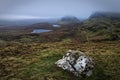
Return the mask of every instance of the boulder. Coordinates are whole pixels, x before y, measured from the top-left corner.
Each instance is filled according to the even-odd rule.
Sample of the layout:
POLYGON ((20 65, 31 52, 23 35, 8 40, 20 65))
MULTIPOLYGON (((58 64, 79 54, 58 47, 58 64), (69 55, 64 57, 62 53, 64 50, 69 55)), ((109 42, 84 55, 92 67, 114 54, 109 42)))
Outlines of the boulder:
POLYGON ((86 54, 80 51, 69 50, 65 56, 63 56, 63 58, 59 60, 54 64, 58 65, 56 66, 62 68, 63 70, 67 70, 71 72, 76 76, 81 76, 79 75, 84 76, 88 76, 92 75, 92 71, 94 67, 94 63, 92 59, 92 58, 89 57, 85 55, 86 54))

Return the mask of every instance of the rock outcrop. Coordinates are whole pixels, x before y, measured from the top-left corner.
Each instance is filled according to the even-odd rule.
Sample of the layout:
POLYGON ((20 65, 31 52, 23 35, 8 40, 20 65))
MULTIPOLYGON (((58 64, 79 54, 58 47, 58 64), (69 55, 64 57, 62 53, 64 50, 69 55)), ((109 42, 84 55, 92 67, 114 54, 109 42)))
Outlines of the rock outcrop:
POLYGON ((88 76, 92 75, 92 71, 94 67, 94 63, 92 59, 89 57, 85 55, 86 54, 80 51, 69 50, 65 56, 63 56, 63 58, 59 60, 54 64, 58 65, 56 66, 62 68, 63 70, 67 70, 71 72, 76 76, 81 76, 79 75, 84 76, 88 76))

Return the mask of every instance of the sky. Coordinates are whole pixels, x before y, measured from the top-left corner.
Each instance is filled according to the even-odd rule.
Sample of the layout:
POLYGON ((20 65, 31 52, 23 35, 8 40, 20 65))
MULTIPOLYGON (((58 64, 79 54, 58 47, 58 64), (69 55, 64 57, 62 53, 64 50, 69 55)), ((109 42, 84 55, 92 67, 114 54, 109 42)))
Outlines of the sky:
POLYGON ((109 12, 120 12, 120 0, 0 0, 0 19, 25 19, 48 18, 59 18, 65 16, 75 16, 81 18, 85 18, 89 17, 92 13, 97 12, 102 12, 100 11, 109 12))

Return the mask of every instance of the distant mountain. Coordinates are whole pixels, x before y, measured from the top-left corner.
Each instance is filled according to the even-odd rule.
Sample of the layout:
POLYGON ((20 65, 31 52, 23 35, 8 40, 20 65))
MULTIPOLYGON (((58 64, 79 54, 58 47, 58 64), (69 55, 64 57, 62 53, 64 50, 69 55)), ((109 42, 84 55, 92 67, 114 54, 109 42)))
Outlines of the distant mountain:
POLYGON ((93 27, 91 28, 96 27, 104 27, 105 28, 106 26, 106 29, 112 27, 120 27, 120 13, 104 12, 95 12, 97 13, 93 13, 89 18, 89 20, 88 18, 85 22, 84 20, 84 25, 86 25, 88 27, 93 27))
POLYGON ((68 24, 79 23, 81 21, 79 19, 73 16, 66 16, 62 18, 57 22, 60 24, 68 24))
POLYGON ((120 21, 120 13, 110 12, 96 12, 92 14, 89 18, 104 18, 115 19, 119 19, 120 21))
POLYGON ((97 37, 100 36, 103 38, 104 36, 104 39, 111 39, 112 40, 120 38, 120 14, 118 13, 114 13, 102 12, 104 13, 100 12, 102 13, 95 13, 90 16, 89 19, 88 18, 85 22, 84 20, 83 27, 92 33, 94 33, 92 35, 93 37, 93 35, 97 37))
POLYGON ((7 26, 24 26, 31 25, 37 23, 41 23, 45 22, 52 23, 56 23, 58 19, 55 19, 51 18, 49 19, 32 19, 18 20, 0 20, 0 25, 7 26))

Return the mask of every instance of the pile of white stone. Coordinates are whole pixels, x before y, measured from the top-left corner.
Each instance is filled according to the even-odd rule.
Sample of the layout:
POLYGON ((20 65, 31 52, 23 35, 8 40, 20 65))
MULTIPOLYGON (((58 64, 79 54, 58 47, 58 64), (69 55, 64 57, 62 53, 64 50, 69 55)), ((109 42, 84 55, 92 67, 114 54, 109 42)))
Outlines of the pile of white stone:
POLYGON ((59 60, 55 63, 57 66, 58 67, 63 68, 61 69, 67 70, 71 72, 76 76, 81 76, 79 75, 84 76, 88 76, 92 75, 92 71, 94 67, 94 63, 92 59, 89 57, 85 55, 86 54, 80 51, 69 50, 65 56, 63 56, 63 58, 59 60))

